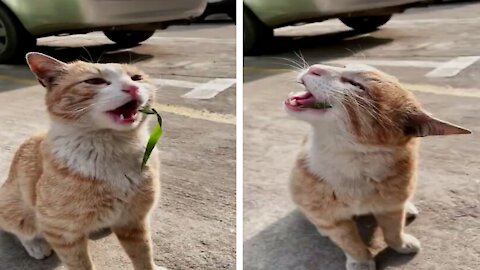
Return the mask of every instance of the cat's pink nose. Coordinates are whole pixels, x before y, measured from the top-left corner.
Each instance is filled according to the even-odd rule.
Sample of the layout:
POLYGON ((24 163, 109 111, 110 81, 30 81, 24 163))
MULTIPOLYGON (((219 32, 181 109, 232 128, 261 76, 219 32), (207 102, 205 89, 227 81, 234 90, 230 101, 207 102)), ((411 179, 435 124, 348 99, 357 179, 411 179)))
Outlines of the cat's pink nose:
POLYGON ((133 85, 124 85, 122 89, 122 91, 131 95, 132 97, 132 98, 136 99, 138 95, 138 87, 133 85))
POLYGON ((317 66, 312 66, 308 69, 307 73, 313 75, 317 76, 321 76, 325 75, 327 71, 326 70, 321 68, 317 66))

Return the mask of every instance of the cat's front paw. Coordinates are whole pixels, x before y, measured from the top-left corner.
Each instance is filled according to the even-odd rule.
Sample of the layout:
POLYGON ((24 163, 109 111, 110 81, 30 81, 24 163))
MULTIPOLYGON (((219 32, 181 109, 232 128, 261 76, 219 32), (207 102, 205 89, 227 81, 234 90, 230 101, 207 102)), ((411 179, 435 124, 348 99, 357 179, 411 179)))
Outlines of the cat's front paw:
POLYGON ((365 262, 360 262, 349 256, 347 256, 346 269, 347 270, 376 270, 376 265, 374 260, 369 260, 365 262))
POLYGON ((416 253, 420 251, 421 247, 420 241, 418 239, 413 236, 408 234, 404 234, 402 238, 403 242, 401 245, 393 246, 390 247, 392 248, 399 253, 406 254, 416 253))
POLYGON ((43 239, 39 238, 34 238, 36 239, 21 239, 21 242, 28 254, 32 257, 39 260, 43 259, 51 255, 52 254, 52 250, 49 244, 43 239))
POLYGON ((154 268, 154 270, 170 270, 168 268, 155 265, 154 268))

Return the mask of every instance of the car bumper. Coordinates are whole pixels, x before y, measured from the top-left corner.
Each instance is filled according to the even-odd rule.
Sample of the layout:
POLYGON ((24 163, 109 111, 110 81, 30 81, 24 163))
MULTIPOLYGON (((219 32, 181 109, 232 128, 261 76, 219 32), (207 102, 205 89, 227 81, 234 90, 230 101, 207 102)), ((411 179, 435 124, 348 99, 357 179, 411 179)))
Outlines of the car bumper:
POLYGON ((244 4, 251 9, 258 18, 267 25, 271 27, 277 27, 303 21, 311 21, 338 17, 344 15, 355 13, 384 9, 389 9, 419 3, 425 3, 429 0, 384 0, 380 1, 376 0, 298 0, 293 3, 289 0, 278 0, 274 1, 262 0, 244 0, 244 4))
POLYGON ((8 0, 4 0, 10 7, 18 17, 28 31, 34 35, 42 35, 50 33, 82 29, 143 24, 166 22, 180 20, 189 20, 201 15, 205 9, 207 3, 206 0, 177 0, 173 1, 169 0, 60 0, 38 1, 28 1, 28 4, 17 4, 23 1, 8 0))
POLYGON ((380 1, 376 0, 344 0, 340 1, 330 0, 315 0, 313 2, 316 9, 324 15, 328 15, 344 13, 357 12, 382 8, 386 8, 391 7, 400 6, 417 2, 421 2, 417 0, 384 0, 380 1))

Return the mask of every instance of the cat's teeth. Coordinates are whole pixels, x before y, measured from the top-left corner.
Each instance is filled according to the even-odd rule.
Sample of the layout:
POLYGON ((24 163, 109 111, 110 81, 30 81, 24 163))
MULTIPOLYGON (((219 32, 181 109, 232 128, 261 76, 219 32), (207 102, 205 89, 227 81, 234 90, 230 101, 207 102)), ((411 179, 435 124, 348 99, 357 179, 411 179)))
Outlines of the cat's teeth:
POLYGON ((120 114, 120 120, 122 120, 122 122, 125 118, 123 114, 120 114))
POLYGON ((290 101, 290 105, 295 106, 297 105, 297 101, 295 99, 291 99, 290 101))

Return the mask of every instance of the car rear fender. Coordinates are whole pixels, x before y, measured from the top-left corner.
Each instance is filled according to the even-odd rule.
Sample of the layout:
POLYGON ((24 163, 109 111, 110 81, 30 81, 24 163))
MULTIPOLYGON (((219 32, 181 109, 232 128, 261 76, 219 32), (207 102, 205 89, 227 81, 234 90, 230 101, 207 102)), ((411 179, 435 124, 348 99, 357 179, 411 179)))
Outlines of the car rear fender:
POLYGON ((52 18, 55 18, 56 22, 63 21, 67 25, 73 21, 81 21, 79 10, 82 8, 79 5, 80 1, 76 0, 60 0, 38 1, 28 1, 6 0, 0 0, 8 7, 25 29, 33 35, 41 34, 48 31, 48 25, 52 18), (58 11, 58 7, 62 7, 62 11, 58 11), (38 28, 42 25, 42 29, 38 28))
POLYGON ((386 0, 380 1, 376 0, 347 0, 343 1, 333 0, 299 0, 295 1, 287 0, 277 0, 273 1, 265 0, 244 0, 244 4, 265 24, 270 27, 274 28, 298 22, 303 22, 320 21, 326 19, 335 18, 343 15, 360 12, 373 11, 377 12, 381 9, 386 9, 396 11, 401 11, 401 9, 394 9, 394 7, 399 7, 406 6, 410 4, 428 2, 420 0, 386 0))
POLYGON ((0 0, 0 8, 2 8, 10 15, 12 19, 16 22, 17 26, 22 27, 23 30, 27 32, 28 32, 24 24, 13 10, 11 7, 11 2, 16 2, 13 0, 0 0))

